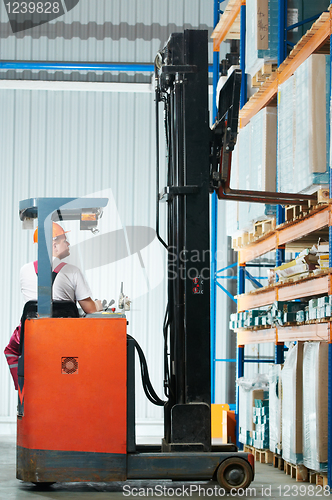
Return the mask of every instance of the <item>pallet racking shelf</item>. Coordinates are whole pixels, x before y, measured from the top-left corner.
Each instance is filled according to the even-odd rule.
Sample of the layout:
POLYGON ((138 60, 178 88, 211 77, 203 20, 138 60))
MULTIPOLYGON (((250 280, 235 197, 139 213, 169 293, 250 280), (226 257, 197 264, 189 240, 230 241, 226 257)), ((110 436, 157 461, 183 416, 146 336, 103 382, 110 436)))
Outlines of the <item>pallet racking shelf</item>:
MULTIPOLYGON (((329 53, 329 41, 331 29, 331 5, 328 13, 324 12, 297 44, 284 61, 277 69, 262 85, 259 89, 240 110, 240 128, 243 128, 258 111, 270 104, 272 100, 276 98, 278 90, 278 85, 286 81, 303 62, 313 53, 329 53)), ((214 42, 214 51, 219 51, 219 47, 221 42, 226 39, 227 35, 231 28, 231 21, 236 19, 239 14, 242 0, 232 0, 228 3, 230 8, 234 2, 234 12, 225 12, 212 35, 214 42)))
MULTIPOLYGON (((242 247, 234 248, 238 253, 238 293, 237 300, 239 312, 268 305, 276 301, 286 301, 325 295, 332 295, 332 205, 330 199, 328 205, 316 207, 309 215, 292 222, 283 223, 282 217, 277 217, 277 227, 264 236, 242 247), (271 251, 283 252, 285 248, 292 248, 299 240, 305 247, 305 242, 319 234, 322 230, 326 231, 329 241, 330 266, 328 270, 297 281, 280 283, 244 294, 245 272, 245 264, 271 251)), ((332 6, 317 19, 287 57, 285 57, 285 44, 287 29, 285 24, 287 4, 287 0, 279 0, 279 21, 278 66, 275 72, 264 82, 256 93, 246 102, 242 102, 239 116, 241 128, 245 126, 256 113, 268 105, 277 104, 278 87, 287 80, 304 61, 313 53, 330 54, 330 63, 332 68, 332 40, 329 36, 332 32, 332 6)), ((332 321, 325 320, 290 326, 253 329, 237 329, 237 377, 244 376, 244 347, 248 344, 275 343, 275 363, 283 363, 284 342, 293 341, 324 341, 329 343, 328 401, 328 484, 332 488, 332 321)), ((230 21, 238 17, 241 7, 245 9, 245 2, 230 0, 229 5, 234 11, 223 15, 212 36, 214 40, 214 51, 219 51, 219 46, 231 29, 230 21)), ((330 165, 329 193, 331 199, 332 185, 332 166, 330 165)), ((244 53, 240 53, 240 68, 244 68, 244 53)), ((240 32, 242 37, 245 32, 243 24, 245 16, 241 20, 240 32)), ((330 142, 330 153, 332 153, 332 142, 330 142)), ((277 214, 281 214, 280 206, 277 214)))
POLYGON ((276 99, 279 85, 285 82, 306 59, 313 53, 329 53, 329 45, 331 18, 331 10, 328 12, 324 12, 314 24, 308 32, 304 35, 281 65, 277 68, 276 72, 271 75, 254 95, 249 100, 240 111, 240 128, 244 127, 256 113, 276 99))
POLYGON ((264 329, 264 328, 255 330, 237 329, 237 342, 238 346, 252 344, 275 342, 274 343, 289 341, 330 341, 331 322, 323 322, 321 323, 316 323, 293 326, 278 327, 264 329))
POLYGON ((295 220, 278 226, 276 228, 254 242, 241 248, 234 248, 238 253, 238 259, 240 266, 259 257, 266 253, 274 250, 280 246, 289 244, 314 233, 321 229, 329 227, 330 220, 332 219, 331 205, 319 206, 308 215, 299 220, 295 220))
POLYGON ((212 34, 213 41, 214 51, 219 51, 220 44, 226 39, 240 39, 240 15, 241 5, 245 4, 245 0, 229 0, 228 4, 220 20, 216 26, 212 34))
POLYGON ((276 301, 289 301, 304 298, 309 298, 324 295, 330 295, 332 288, 332 274, 328 271, 321 273, 324 275, 313 276, 289 283, 277 283, 276 285, 262 288, 246 294, 237 295, 237 304, 239 312, 261 307, 273 304, 276 301))

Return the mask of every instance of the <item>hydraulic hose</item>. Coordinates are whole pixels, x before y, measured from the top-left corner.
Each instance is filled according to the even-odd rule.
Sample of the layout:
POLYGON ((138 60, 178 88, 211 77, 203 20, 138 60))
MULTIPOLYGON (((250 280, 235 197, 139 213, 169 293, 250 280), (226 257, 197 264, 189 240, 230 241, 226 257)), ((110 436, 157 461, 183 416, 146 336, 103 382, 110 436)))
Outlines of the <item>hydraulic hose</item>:
POLYGON ((158 82, 156 61, 155 64, 155 80, 156 84, 155 97, 155 107, 156 129, 156 234, 158 239, 167 250, 167 245, 160 235, 159 232, 159 172, 160 168, 159 159, 159 111, 160 91, 158 82))
POLYGON ((140 346, 136 340, 131 336, 127 333, 127 338, 133 341, 135 347, 139 356, 141 372, 142 383, 145 394, 149 400, 149 401, 158 406, 164 406, 167 402, 160 399, 154 390, 149 377, 148 369, 146 359, 142 350, 140 346))

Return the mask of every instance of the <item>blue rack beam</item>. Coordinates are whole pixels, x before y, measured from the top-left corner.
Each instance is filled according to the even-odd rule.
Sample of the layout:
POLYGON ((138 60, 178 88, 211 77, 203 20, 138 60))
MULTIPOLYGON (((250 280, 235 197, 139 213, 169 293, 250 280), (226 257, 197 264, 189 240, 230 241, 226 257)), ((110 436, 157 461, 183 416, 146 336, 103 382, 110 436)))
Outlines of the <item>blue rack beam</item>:
MULTIPOLYGON (((215 377, 216 339, 216 294, 217 290, 216 273, 217 232, 218 224, 218 200, 215 191, 212 195, 211 210, 211 280, 210 303, 210 327, 211 349, 211 403, 215 404, 215 377)), ((219 52, 213 52, 213 100, 212 104, 213 112, 213 118, 215 118, 217 114, 216 95, 217 86, 219 78, 219 52)), ((216 26, 219 20, 220 8, 220 0, 214 0, 214 26, 216 26)))
MULTIPOLYGON (((96 71, 105 72, 134 72, 136 73, 143 72, 154 73, 154 65, 147 63, 108 63, 80 62, 56 62, 36 61, 32 62, 26 61, 0 61, 0 70, 15 70, 22 71, 26 70, 49 71, 91 71, 98 72, 96 71)), ((213 73, 213 66, 209 65, 208 69, 209 73, 213 73)))

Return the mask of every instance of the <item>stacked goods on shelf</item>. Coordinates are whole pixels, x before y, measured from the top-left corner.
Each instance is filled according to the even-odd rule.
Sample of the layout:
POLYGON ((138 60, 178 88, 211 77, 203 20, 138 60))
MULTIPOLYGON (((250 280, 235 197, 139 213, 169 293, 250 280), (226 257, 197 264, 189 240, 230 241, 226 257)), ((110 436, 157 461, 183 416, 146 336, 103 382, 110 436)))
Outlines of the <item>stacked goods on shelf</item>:
POLYGON ((281 373, 282 384, 282 458, 287 462, 294 464, 303 464, 303 423, 302 419, 303 409, 303 369, 303 342, 297 342, 297 344, 289 350, 284 366, 281 373))
POLYGON ((307 305, 306 301, 299 302, 289 301, 291 302, 279 301, 275 301, 271 307, 270 313, 271 317, 270 324, 274 326, 282 326, 288 323, 292 323, 297 321, 297 316, 300 312, 304 312, 307 305))
POLYGON ((279 86, 278 97, 278 140, 277 144, 278 164, 278 170, 279 174, 278 183, 278 191, 285 192, 289 192, 288 187, 293 183, 293 173, 294 155, 293 150, 295 142, 295 132, 293 122, 295 112, 294 93, 294 76, 292 76, 279 86))
POLYGON ((317 248, 317 253, 316 253, 318 260, 318 262, 320 269, 328 269, 329 267, 329 243, 327 242, 319 242, 317 248))
POLYGON ((320 241, 317 244, 313 245, 311 249, 304 249, 295 259, 280 266, 274 269, 275 274, 278 278, 280 282, 289 278, 298 279, 308 276, 310 272, 329 269, 329 243, 320 241))
POLYGON ((255 426, 253 433, 253 446, 258 449, 269 449, 269 399, 261 400, 263 399, 255 399, 253 410, 253 422, 255 426))
POLYGON ((238 328, 244 328, 245 326, 246 312, 242 312, 238 313, 233 313, 230 315, 230 319, 229 328, 235 330, 238 328))
POLYGON ((318 300, 316 297, 315 299, 311 299, 308 304, 308 308, 306 312, 306 321, 316 320, 318 315, 318 300))
POLYGON ((303 361, 303 462, 306 467, 317 472, 327 472, 328 448, 328 389, 326 379, 328 371, 328 343, 320 342, 308 342, 304 344, 303 361))
POLYGON ((328 183, 328 174, 326 161, 327 129, 326 111, 329 100, 329 92, 326 84, 327 80, 327 70, 329 67, 329 57, 317 54, 309 57, 295 72, 295 118, 296 136, 294 161, 295 185, 299 185, 299 190, 309 189, 311 184, 328 183), (312 179, 308 176, 312 173, 312 179))
POLYGON ((327 143, 329 132, 326 125, 326 116, 328 112, 329 94, 327 85, 329 65, 327 56, 319 54, 314 54, 298 67, 293 76, 279 86, 278 95, 278 189, 282 192, 312 192, 316 190, 318 185, 328 183, 327 143))
POLYGON ((235 330, 241 328, 247 328, 273 326, 282 326, 288 323, 298 322, 298 313, 303 313, 303 318, 308 304, 306 301, 297 302, 291 301, 276 301, 267 309, 252 309, 247 311, 231 314, 230 319, 229 328, 235 330))
POLYGON ((245 327, 264 326, 268 325, 268 311, 266 310, 250 310, 246 312, 245 313, 245 327))
MULTIPOLYGON (((230 186, 234 189, 249 189, 250 164, 251 152, 251 129, 250 123, 239 131, 236 144, 232 156, 231 173, 230 186)), ((226 204, 227 216, 227 234, 233 236, 238 229, 244 230, 245 228, 240 220, 240 213, 242 213, 242 206, 243 202, 234 201, 234 205, 231 205, 228 200, 226 204), (233 218, 236 213, 236 220, 233 218)))
MULTIPOLYGON (((240 130, 232 158, 231 177, 230 186, 234 189, 253 191, 276 191, 276 140, 277 117, 276 108, 272 107, 267 107, 258 112, 251 120, 249 124, 240 130)), ((258 203, 244 202, 234 202, 232 205, 229 200, 226 205, 227 215, 227 234, 233 236, 236 232, 238 228, 242 230, 251 230, 254 222, 267 219, 275 216, 276 210, 275 206, 258 203), (235 215, 238 217, 235 221, 235 215)))
POLYGON ((260 310, 256 309, 258 310, 253 310, 231 314, 230 319, 229 328, 233 330, 240 328, 249 328, 261 326, 266 326, 271 323, 268 323, 268 310, 260 310))
MULTIPOLYGON (((248 125, 241 130, 241 133, 247 129, 246 134, 241 136, 239 154, 239 189, 244 189, 250 191, 276 191, 276 143, 277 139, 276 134, 277 117, 276 108, 269 107, 263 109, 253 117, 248 125)), ((275 216, 276 211, 275 206, 258 203, 244 202, 239 203, 239 225, 240 229, 247 229, 251 230, 253 222, 266 219, 275 216)))
POLYGON ((254 434, 255 430, 253 416, 255 405, 255 401, 261 401, 268 400, 268 382, 266 377, 262 375, 253 380, 242 378, 238 379, 239 393, 239 442, 253 447, 254 434))
POLYGON ((253 76, 261 67, 264 62, 270 61, 277 62, 278 52, 278 0, 247 0, 246 5, 246 67, 245 71, 253 76))
POLYGON ((269 406, 270 410, 269 429, 269 449, 274 453, 281 454, 282 450, 282 424, 281 420, 282 410, 282 402, 281 365, 270 365, 268 376, 269 378, 269 406))
POLYGON ((316 269, 318 262, 318 258, 315 250, 304 249, 295 259, 276 268, 275 267, 275 272, 278 277, 280 281, 290 278, 298 279, 309 275, 309 271, 312 271, 316 269))
MULTIPOLYGON (((278 54, 278 0, 246 0, 246 65, 245 72, 253 76, 262 66, 266 62, 277 62, 278 54)), ((288 0, 287 11, 287 25, 289 26, 321 14, 325 10, 329 7, 329 0, 296 0, 288 0)), ((296 44, 311 26, 314 20, 312 20, 288 32, 288 38, 291 43, 296 44)))
POLYGON ((316 320, 320 319, 329 318, 332 316, 332 296, 323 296, 325 297, 314 298, 309 301, 308 306, 306 313, 305 320, 308 321, 316 320))
POLYGON ((332 295, 310 299, 309 302, 305 301, 275 301, 268 309, 253 309, 246 311, 230 314, 229 329, 234 330, 244 328, 248 329, 258 327, 265 327, 284 326, 290 323, 301 323, 319 320, 325 320, 332 317, 332 295))

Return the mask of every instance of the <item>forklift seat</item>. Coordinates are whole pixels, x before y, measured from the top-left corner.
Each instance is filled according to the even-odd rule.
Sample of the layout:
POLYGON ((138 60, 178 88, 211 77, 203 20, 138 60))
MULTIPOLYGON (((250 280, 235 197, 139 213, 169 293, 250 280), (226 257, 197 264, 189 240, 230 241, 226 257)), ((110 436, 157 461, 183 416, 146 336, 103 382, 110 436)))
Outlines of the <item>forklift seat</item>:
MULTIPOLYGON (((52 318, 80 318, 79 313, 77 307, 75 303, 71 301, 52 301, 52 318)), ((22 354, 24 342, 24 331, 25 319, 38 318, 37 311, 37 301, 31 300, 25 304, 22 315, 21 320, 20 346, 20 353, 22 354)))

